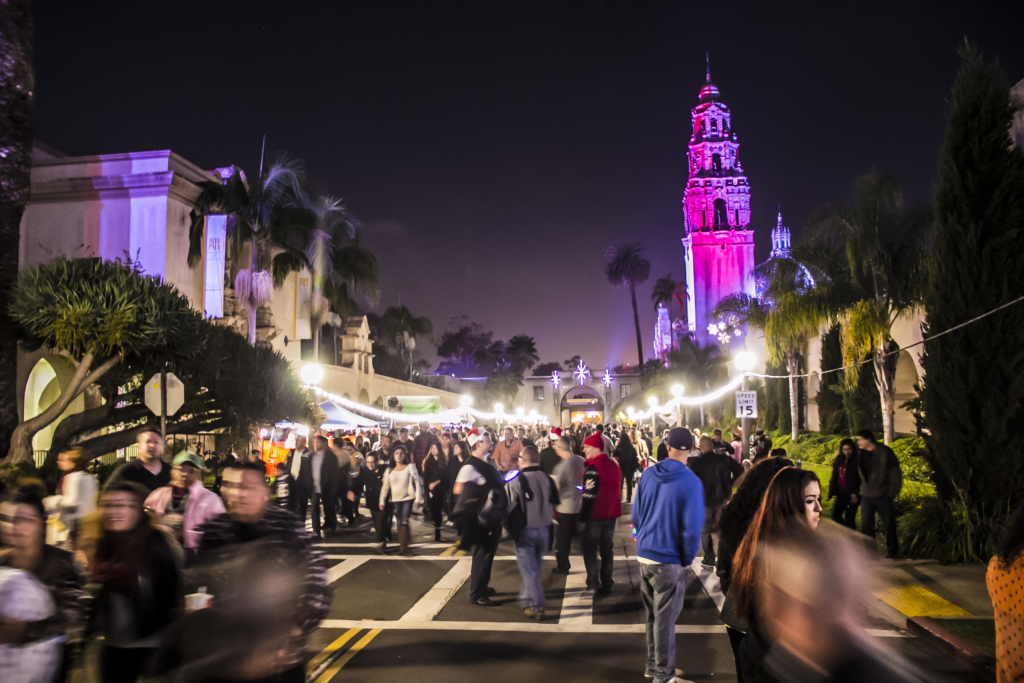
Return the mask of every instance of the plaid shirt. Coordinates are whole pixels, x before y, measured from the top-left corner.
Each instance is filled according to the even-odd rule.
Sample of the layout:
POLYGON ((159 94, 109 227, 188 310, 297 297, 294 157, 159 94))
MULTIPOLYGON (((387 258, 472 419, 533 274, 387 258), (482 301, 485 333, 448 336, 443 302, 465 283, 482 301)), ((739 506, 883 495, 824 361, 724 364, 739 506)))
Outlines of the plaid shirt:
MULTIPOLYGON (((305 569, 304 587, 298 614, 298 626, 302 634, 296 636, 289 651, 289 666, 303 662, 308 638, 330 611, 331 599, 331 589, 326 581, 327 563, 322 550, 315 544, 313 538, 297 515, 280 507, 267 506, 263 518, 254 524, 245 526, 247 539, 275 537, 297 553, 299 561, 305 569)), ((227 514, 221 514, 199 528, 202 538, 197 555, 197 560, 216 549, 247 542, 241 536, 244 526, 227 514)))

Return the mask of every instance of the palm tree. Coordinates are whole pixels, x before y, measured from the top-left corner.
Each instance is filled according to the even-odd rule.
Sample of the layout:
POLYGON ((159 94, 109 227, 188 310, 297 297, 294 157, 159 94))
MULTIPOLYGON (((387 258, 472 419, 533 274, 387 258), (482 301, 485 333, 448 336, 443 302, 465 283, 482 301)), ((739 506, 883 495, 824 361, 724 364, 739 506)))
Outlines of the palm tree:
POLYGON ((506 355, 509 359, 513 370, 521 375, 525 375, 531 368, 539 362, 539 358, 533 337, 524 334, 519 334, 510 338, 506 348, 506 355))
MULTIPOLYGON (((779 328, 817 327, 827 321, 840 324, 844 363, 850 365, 870 358, 880 396, 885 444, 895 439, 895 380, 897 361, 898 348, 892 336, 892 327, 900 317, 912 314, 921 304, 925 271, 926 240, 931 219, 928 211, 908 211, 903 207, 902 195, 894 178, 886 174, 873 173, 858 178, 853 206, 827 208, 810 224, 809 249, 798 253, 801 259, 827 273, 827 282, 801 296, 784 297, 777 308, 789 321, 779 328)), ((847 388, 856 389, 859 372, 845 371, 847 388)))
POLYGON ((604 271, 607 280, 612 286, 625 288, 630 290, 635 328, 639 365, 642 371, 644 363, 643 358, 641 332, 637 307, 635 289, 646 281, 650 274, 650 262, 642 254, 642 245, 638 242, 621 242, 609 247, 606 251, 606 263, 604 271))
MULTIPOLYGON (((304 251, 305 262, 308 266, 312 282, 311 311, 311 329, 313 341, 313 357, 318 363, 320 334, 323 322, 332 311, 344 320, 357 306, 348 291, 351 286, 353 295, 360 287, 375 301, 379 282, 379 262, 373 254, 359 245, 358 234, 361 224, 340 200, 332 197, 322 197, 313 202, 312 208, 317 218, 317 224, 304 251)), ((277 271, 274 284, 279 284, 277 271)))
POLYGON ((203 235, 206 215, 227 215, 227 233, 234 263, 241 264, 247 245, 250 250, 250 268, 239 270, 235 280, 235 297, 249 310, 249 340, 254 344, 256 340, 256 314, 258 309, 270 300, 275 282, 282 282, 287 274, 299 270, 307 264, 304 250, 316 225, 316 215, 306 205, 301 189, 304 173, 300 162, 281 157, 264 175, 262 160, 259 177, 250 185, 241 171, 233 166, 231 176, 224 182, 207 181, 200 184, 201 191, 191 215, 188 261, 190 268, 198 265, 202 259, 203 235), (257 266, 270 260, 270 270, 257 266))
POLYGON ((0 242, 5 246, 0 252, 0 336, 0 453, 7 453, 12 433, 19 421, 17 402, 17 341, 16 326, 7 309, 19 274, 19 245, 22 215, 29 198, 34 108, 33 31, 31 5, 28 0, 14 0, 6 3, 0 14, 0 52, 4 57, 0 65, 0 147, 3 151, 0 161, 0 242))
POLYGON ((427 317, 415 317, 405 305, 399 306, 389 306, 382 314, 378 331, 379 337, 382 343, 406 354, 411 379, 412 373, 412 352, 415 348, 417 337, 428 336, 432 333, 432 323, 427 317))

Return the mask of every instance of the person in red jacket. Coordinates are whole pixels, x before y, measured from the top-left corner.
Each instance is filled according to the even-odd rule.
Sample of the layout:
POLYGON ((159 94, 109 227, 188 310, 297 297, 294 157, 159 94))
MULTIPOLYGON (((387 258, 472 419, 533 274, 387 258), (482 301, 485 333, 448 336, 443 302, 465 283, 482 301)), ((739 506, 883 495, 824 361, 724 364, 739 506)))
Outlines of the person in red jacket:
POLYGON ((605 441, 599 432, 584 440, 583 449, 587 462, 584 478, 584 485, 580 515, 580 529, 583 534, 583 550, 584 562, 587 573, 587 590, 597 589, 600 594, 610 593, 614 584, 612 577, 613 565, 613 540, 617 518, 621 517, 622 474, 617 463, 607 455, 605 441), (599 570, 597 561, 599 551, 601 559, 599 570))

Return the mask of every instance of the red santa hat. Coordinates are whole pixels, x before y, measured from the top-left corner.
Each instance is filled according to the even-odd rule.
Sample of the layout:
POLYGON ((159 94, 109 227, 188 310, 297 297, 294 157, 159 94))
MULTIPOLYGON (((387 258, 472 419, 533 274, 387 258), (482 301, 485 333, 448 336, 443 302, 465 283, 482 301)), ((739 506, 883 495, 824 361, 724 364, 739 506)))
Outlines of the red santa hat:
POLYGON ((605 451, 605 442, 600 433, 595 433, 584 440, 583 445, 585 446, 589 446, 600 449, 602 453, 605 451))
POLYGON ((480 430, 476 428, 474 428, 467 433, 466 440, 472 448, 482 437, 480 430))
POLYGON ((552 435, 560 437, 562 434, 562 429, 560 428, 553 428, 549 431, 552 435))

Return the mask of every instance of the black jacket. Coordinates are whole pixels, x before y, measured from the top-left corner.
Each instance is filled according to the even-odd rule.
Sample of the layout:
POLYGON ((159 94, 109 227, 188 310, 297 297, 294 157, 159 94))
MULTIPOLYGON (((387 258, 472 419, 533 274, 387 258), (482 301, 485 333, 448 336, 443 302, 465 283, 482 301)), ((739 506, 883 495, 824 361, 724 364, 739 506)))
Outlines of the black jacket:
POLYGON ((633 474, 639 468, 639 459, 636 451, 634 447, 625 448, 621 445, 615 448, 613 456, 618 463, 621 470, 625 473, 633 474))
POLYGON ((829 484, 828 495, 829 499, 840 496, 847 496, 852 494, 860 495, 861 480, 859 469, 859 454, 856 450, 847 461, 846 457, 841 453, 834 458, 832 465, 832 471, 829 484), (845 487, 839 487, 839 467, 846 464, 845 479, 845 487))
POLYGON ((705 504, 707 508, 716 508, 725 503, 731 495, 733 482, 737 480, 744 472, 743 467, 730 456, 712 452, 695 457, 691 456, 688 460, 687 465, 703 484, 705 497, 705 504))
POLYGON ((382 475, 386 470, 379 467, 372 471, 365 467, 360 470, 358 478, 362 485, 367 507, 371 512, 379 510, 380 499, 379 501, 382 486, 382 475))
MULTIPOLYGON (((338 488, 340 480, 340 472, 337 456, 328 448, 323 453, 320 475, 320 483, 321 495, 325 496, 334 495, 338 488)), ((296 492, 301 496, 308 497, 314 492, 314 483, 312 469, 313 452, 310 452, 302 461, 295 487, 296 492)))

